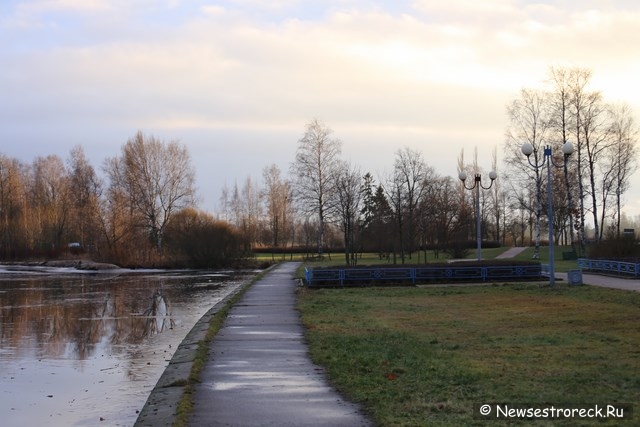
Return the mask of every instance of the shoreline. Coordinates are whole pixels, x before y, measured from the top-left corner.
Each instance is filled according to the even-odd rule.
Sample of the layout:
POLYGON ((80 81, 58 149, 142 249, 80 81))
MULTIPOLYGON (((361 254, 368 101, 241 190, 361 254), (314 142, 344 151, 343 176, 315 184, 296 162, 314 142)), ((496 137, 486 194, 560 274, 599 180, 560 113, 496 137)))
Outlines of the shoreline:
POLYGON ((26 269, 31 268, 43 267, 44 268, 66 268, 84 271, 94 271, 117 270, 124 269, 121 267, 114 264, 97 262, 86 259, 67 259, 65 260, 28 261, 10 262, 0 262, 0 267, 4 267, 17 268, 21 267, 26 269))
POLYGON ((251 279, 240 285, 208 310, 196 323, 179 345, 161 376, 148 397, 133 427, 143 427, 172 426, 178 416, 177 411, 179 402, 183 397, 185 389, 190 383, 190 378, 199 345, 205 341, 211 323, 216 315, 234 301, 234 298, 252 286, 260 276, 272 268, 272 266, 251 279))

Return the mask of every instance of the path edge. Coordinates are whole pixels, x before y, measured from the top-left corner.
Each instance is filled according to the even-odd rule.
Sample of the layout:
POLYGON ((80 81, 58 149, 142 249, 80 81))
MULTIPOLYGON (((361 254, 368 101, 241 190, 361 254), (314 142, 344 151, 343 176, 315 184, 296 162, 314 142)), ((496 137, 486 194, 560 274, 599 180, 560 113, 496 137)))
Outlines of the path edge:
POLYGON ((235 303, 235 299, 246 291, 259 279, 279 264, 274 264, 239 286, 214 305, 198 320, 179 345, 164 371, 149 395, 135 422, 134 427, 172 426, 177 418, 177 411, 178 405, 184 394, 185 388, 188 384, 199 344, 205 340, 212 320, 216 314, 235 303))

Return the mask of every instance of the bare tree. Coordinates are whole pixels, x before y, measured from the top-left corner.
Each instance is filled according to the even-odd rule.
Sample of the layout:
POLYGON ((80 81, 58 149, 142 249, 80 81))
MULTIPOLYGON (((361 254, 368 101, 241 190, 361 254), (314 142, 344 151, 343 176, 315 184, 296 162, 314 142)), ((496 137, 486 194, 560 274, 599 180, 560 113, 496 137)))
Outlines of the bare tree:
POLYGON ((271 245, 275 248, 286 245, 290 228, 289 223, 293 221, 293 213, 291 212, 292 198, 291 184, 282 178, 280 170, 274 163, 263 170, 264 189, 263 194, 263 199, 266 209, 267 225, 271 238, 271 245))
POLYGON ((125 165, 122 158, 115 157, 106 159, 103 164, 103 170, 107 177, 108 183, 105 193, 105 197, 101 198, 100 209, 101 231, 108 250, 108 255, 111 260, 118 262, 128 262, 135 245, 134 241, 142 241, 144 237, 140 225, 143 221, 141 213, 134 209, 126 181, 125 165))
POLYGON ((68 163, 70 178, 71 223, 71 231, 74 238, 76 238, 83 248, 87 246, 85 239, 89 234, 90 238, 89 240, 94 246, 97 237, 96 233, 98 229, 99 201, 102 185, 96 174, 94 169, 85 157, 83 148, 80 146, 76 146, 71 151, 68 163))
MULTIPOLYGON (((550 70, 550 80, 552 87, 549 97, 550 107, 550 124, 553 132, 552 137, 561 146, 570 141, 571 130, 576 127, 574 125, 576 114, 570 111, 576 96, 581 97, 581 90, 579 87, 585 79, 588 79, 588 72, 575 68, 571 69, 552 67, 550 70)), ((567 208, 569 227, 570 243, 575 251, 574 224, 575 211, 573 202, 574 200, 574 190, 571 184, 569 162, 564 162, 563 173, 564 171, 564 182, 567 198, 567 208)))
POLYGON ((359 218, 361 210, 362 192, 361 174, 359 170, 346 162, 342 162, 335 178, 336 198, 335 208, 339 226, 343 233, 345 260, 347 265, 355 265, 357 261, 356 252, 356 236, 359 226, 359 218))
POLYGON ((50 155, 46 157, 37 157, 32 166, 32 177, 31 198, 32 214, 36 216, 36 220, 39 226, 39 232, 40 248, 47 250, 61 250, 63 243, 63 237, 67 230, 69 218, 69 183, 63 161, 58 156, 50 155))
POLYGON ((630 178, 638 167, 637 150, 638 128, 631 113, 630 107, 626 104, 621 104, 613 107, 610 111, 611 116, 610 123, 610 133, 613 145, 607 154, 605 163, 608 165, 606 169, 610 170, 613 190, 615 194, 616 237, 620 238, 622 197, 629 188, 630 182, 630 178))
POLYGON ((401 264, 405 263, 404 243, 405 233, 405 218, 403 209, 405 192, 404 187, 405 183, 401 176, 394 170, 394 173, 387 177, 384 188, 392 216, 393 220, 393 259, 394 265, 397 261, 397 255, 400 253, 401 264))
POLYGON ((241 194, 237 181, 235 181, 231 193, 230 198, 228 199, 226 211, 228 212, 228 217, 230 222, 236 226, 237 228, 241 228, 243 216, 243 204, 241 194))
POLYGON ((451 177, 435 177, 425 182, 425 193, 420 203, 418 223, 423 233, 423 242, 425 255, 424 259, 426 263, 427 244, 433 248, 435 257, 438 258, 440 250, 445 248, 450 242, 450 237, 454 230, 453 227, 457 218, 461 200, 456 191, 457 186, 451 177))
POLYGON ((4 155, 0 154, 0 255, 4 258, 14 258, 27 252, 28 246, 28 229, 26 216, 27 210, 27 201, 25 196, 27 189, 25 179, 25 171, 26 167, 16 159, 12 159, 4 155))
POLYGON ((505 152, 505 159, 510 171, 511 180, 517 180, 523 187, 527 187, 533 179, 535 191, 535 200, 531 203, 523 197, 522 201, 525 205, 535 216, 535 247, 534 258, 539 258, 541 227, 543 175, 541 169, 543 161, 544 146, 548 141, 550 123, 546 103, 546 92, 536 90, 522 89, 519 98, 513 101, 508 108, 508 114, 510 122, 506 135, 505 152), (528 160, 521 152, 521 148, 524 143, 529 143, 533 148, 533 152, 530 158, 535 167, 530 167, 528 160))
POLYGON ((247 176, 242 187, 240 194, 238 196, 237 187, 234 193, 234 204, 238 213, 237 218, 237 226, 241 233, 245 251, 249 252, 254 244, 258 239, 259 220, 261 216, 261 197, 260 190, 256 182, 249 176, 247 176))
POLYGON ((124 180, 119 180, 126 185, 126 191, 133 207, 140 213, 143 220, 142 227, 147 230, 159 253, 161 251, 164 232, 172 214, 177 211, 193 204, 195 195, 194 184, 195 175, 188 151, 185 147, 177 142, 164 143, 152 136, 146 136, 139 132, 122 147, 122 170, 118 171, 124 173, 124 180))
POLYGON ((591 78, 591 71, 579 68, 573 68, 569 70, 567 81, 570 99, 571 116, 571 132, 575 141, 576 157, 576 168, 578 188, 579 210, 578 227, 581 252, 584 252, 586 243, 585 224, 586 212, 584 203, 586 196, 586 192, 584 184, 584 152, 585 148, 582 119, 587 97, 587 87, 591 78))
POLYGON ((598 209, 604 202, 604 200, 598 201, 598 173, 597 166, 608 149, 611 145, 611 141, 609 137, 609 128, 606 118, 606 110, 602 100, 602 95, 598 92, 590 92, 585 98, 584 108, 582 109, 580 121, 583 140, 585 166, 589 180, 588 191, 591 201, 591 210, 593 217, 594 233, 594 237, 597 243, 602 237, 602 233, 601 224, 598 215, 598 209))
POLYGON ((405 217, 401 223, 402 227, 399 227, 402 260, 404 264, 405 248, 410 258, 415 248, 416 226, 416 219, 417 209, 424 195, 426 182, 434 178, 434 173, 433 169, 428 167, 424 161, 421 153, 415 150, 406 147, 397 151, 394 166, 394 181, 397 181, 396 185, 399 192, 398 196, 400 197, 398 214, 405 217))
POLYGON ((515 246, 521 245, 522 247, 525 243, 525 237, 527 229, 528 219, 531 215, 531 211, 527 209, 525 204, 521 200, 523 199, 522 192, 530 192, 530 188, 526 189, 522 189, 512 188, 512 196, 505 212, 507 217, 505 232, 508 230, 515 246))
POLYGON ((318 224, 317 243, 318 255, 323 256, 324 235, 327 218, 331 210, 331 205, 335 191, 335 176, 338 169, 342 143, 338 139, 331 137, 332 130, 316 118, 306 125, 306 130, 303 136, 298 142, 295 161, 291 167, 292 174, 295 178, 295 193, 302 210, 309 215, 316 215, 318 224))
MULTIPOLYGON (((542 145, 564 145, 572 142, 576 154, 564 158, 564 191, 562 191, 562 178, 555 174, 552 178, 554 193, 554 232, 557 238, 567 240, 565 229, 569 228, 570 242, 574 246, 574 229, 578 230, 581 251, 585 250, 585 231, 586 213, 591 212, 595 240, 599 241, 603 236, 606 218, 613 213, 619 220, 621 215, 619 211, 620 193, 625 191, 629 175, 635 171, 635 153, 625 134, 632 133, 628 124, 633 122, 629 111, 613 111, 606 105, 600 92, 587 90, 592 72, 581 68, 551 68, 549 81, 552 89, 541 97, 540 109, 518 108, 517 100, 509 110, 511 120, 506 147, 513 146, 513 152, 506 159, 512 171, 517 171, 521 157, 516 149, 524 141, 529 142, 534 148, 533 164, 539 167, 542 163, 538 155, 542 153, 542 145), (528 129, 548 130, 544 134, 539 133, 535 143, 530 136, 535 136, 537 132, 523 132, 522 117, 529 119, 525 124, 528 129), (542 112, 540 122, 531 119, 536 117, 535 110, 542 112), (615 206, 612 210, 610 203, 615 194, 615 206), (573 202, 576 197, 579 201, 579 207, 575 208, 573 202), (627 167, 624 159, 633 160, 627 167), (519 144, 509 142, 518 140, 519 144), (537 123, 543 124, 540 128, 537 123)), ((540 195, 541 177, 536 166, 536 210, 540 208, 540 195)), ((517 179, 517 173, 510 176, 517 179)), ((536 214, 538 224, 540 215, 536 214)))

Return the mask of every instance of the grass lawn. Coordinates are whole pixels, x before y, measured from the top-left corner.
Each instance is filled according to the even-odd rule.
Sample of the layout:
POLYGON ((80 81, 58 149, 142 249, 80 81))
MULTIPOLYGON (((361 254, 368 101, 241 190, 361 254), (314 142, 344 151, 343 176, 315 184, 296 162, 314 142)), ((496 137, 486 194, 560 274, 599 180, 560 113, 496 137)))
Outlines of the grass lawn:
MULTIPOLYGON (((302 253, 286 254, 273 254, 261 253, 254 255, 258 261, 304 261, 306 266, 311 267, 345 266, 345 261, 344 254, 340 253, 326 254, 323 260, 310 261, 306 259, 307 254, 302 253)), ((554 251, 555 267, 556 271, 563 272, 577 268, 577 261, 573 260, 569 261, 562 261, 562 252, 570 250, 569 246, 556 246, 554 251)), ((381 259, 376 253, 364 253, 359 255, 358 265, 393 265, 393 260, 381 259)), ((482 248, 482 259, 494 259, 499 255, 509 249, 508 247, 501 247, 497 248, 482 248)), ((435 251, 427 251, 427 263, 446 262, 450 259, 448 255, 441 250, 436 259, 435 251)), ((420 252, 420 254, 414 253, 411 258, 406 257, 405 262, 408 264, 424 264, 424 252, 420 252)), ((531 261, 534 253, 534 247, 529 247, 513 259, 531 261)), ((542 246, 540 249, 540 263, 548 263, 548 247, 542 246)), ((470 249, 467 259, 476 259, 476 249, 470 249)), ((397 265, 401 265, 399 256, 397 259, 397 265)))
MULTIPOLYGON (((378 426, 416 426, 527 425, 532 422, 479 421, 473 418, 473 405, 489 402, 548 404, 630 403, 640 409, 640 293, 585 286, 575 287, 558 286, 553 289, 535 284, 512 285, 390 288, 300 289, 298 304, 306 330, 312 358, 316 363, 325 367, 332 382, 341 392, 363 405, 378 426)), ((562 421, 536 421, 535 426, 554 425, 592 425, 584 420, 562 421)), ((599 423, 596 425, 615 425, 619 423, 599 423)))

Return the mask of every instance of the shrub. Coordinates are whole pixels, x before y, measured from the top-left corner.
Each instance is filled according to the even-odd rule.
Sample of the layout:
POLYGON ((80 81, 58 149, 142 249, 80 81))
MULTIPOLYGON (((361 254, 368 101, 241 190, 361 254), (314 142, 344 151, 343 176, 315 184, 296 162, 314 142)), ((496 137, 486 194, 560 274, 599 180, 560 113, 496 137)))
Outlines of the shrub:
POLYGON ((444 252, 448 254, 451 258, 456 259, 463 259, 467 257, 470 253, 469 245, 467 241, 456 241, 449 244, 446 248, 444 252))
POLYGON ((167 229, 166 238, 167 244, 178 263, 185 263, 192 268, 209 268, 226 267, 237 263, 238 259, 243 258, 242 241, 240 234, 227 222, 215 220, 211 215, 191 209, 187 209, 175 215, 167 229))
POLYGON ((640 258, 640 247, 633 236, 623 236, 619 238, 604 240, 597 244, 588 247, 588 257, 592 259, 602 259, 621 260, 636 259, 640 258))

